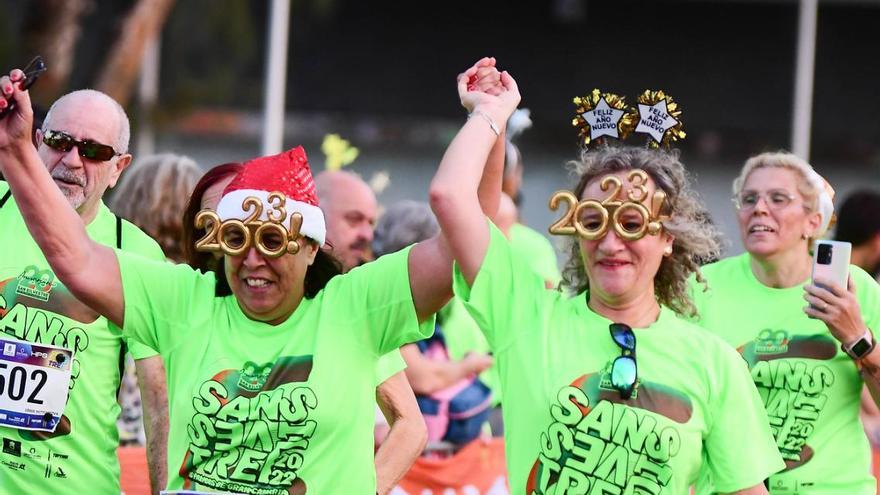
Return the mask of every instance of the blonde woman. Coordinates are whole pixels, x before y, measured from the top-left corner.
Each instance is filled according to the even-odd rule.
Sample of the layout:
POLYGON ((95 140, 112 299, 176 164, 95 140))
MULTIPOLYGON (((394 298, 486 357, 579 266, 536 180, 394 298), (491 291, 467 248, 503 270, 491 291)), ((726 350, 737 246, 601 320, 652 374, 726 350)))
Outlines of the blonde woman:
MULTIPOLYGON (((820 281, 824 288, 811 284, 811 241, 825 235, 834 212, 830 188, 808 163, 791 153, 764 153, 748 159, 733 184, 733 190, 740 236, 747 252, 704 267, 702 271, 708 283, 708 292, 701 285, 693 290, 700 324, 739 349, 751 368, 751 375, 765 405, 777 445, 787 467, 769 480, 770 494, 876 494, 876 482, 870 473, 871 451, 859 419, 860 393, 864 382, 876 389, 880 354, 873 351, 873 332, 880 324, 880 289, 864 270, 851 266, 848 287, 840 287, 830 281, 820 281)), ((702 480, 697 493, 712 493, 711 477, 702 480)))

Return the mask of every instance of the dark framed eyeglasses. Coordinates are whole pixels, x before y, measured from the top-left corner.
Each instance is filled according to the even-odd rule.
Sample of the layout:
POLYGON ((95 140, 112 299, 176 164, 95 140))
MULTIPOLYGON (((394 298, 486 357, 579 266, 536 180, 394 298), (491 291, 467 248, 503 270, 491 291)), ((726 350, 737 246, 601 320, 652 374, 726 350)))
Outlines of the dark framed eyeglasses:
POLYGON ((122 154, 115 151, 111 146, 91 141, 80 141, 61 131, 47 130, 43 136, 43 143, 55 150, 66 153, 76 146, 79 156, 92 160, 99 161, 107 161, 114 157, 122 154))
POLYGON ((620 393, 621 399, 626 400, 630 399, 638 381, 638 377, 636 357, 636 341, 634 333, 631 327, 625 324, 619 323, 613 323, 608 327, 613 341, 621 348, 621 355, 613 361, 610 375, 612 387, 620 393))

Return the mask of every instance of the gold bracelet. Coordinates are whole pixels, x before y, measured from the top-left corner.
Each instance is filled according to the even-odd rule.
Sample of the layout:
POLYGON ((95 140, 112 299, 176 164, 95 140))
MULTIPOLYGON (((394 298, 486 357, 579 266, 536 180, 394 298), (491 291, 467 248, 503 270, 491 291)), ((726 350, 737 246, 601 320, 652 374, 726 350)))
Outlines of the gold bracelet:
POLYGON ((474 115, 479 115, 488 123, 490 128, 494 133, 496 137, 500 137, 500 131, 494 120, 490 116, 483 112, 478 110, 476 110, 468 114, 468 120, 474 115))

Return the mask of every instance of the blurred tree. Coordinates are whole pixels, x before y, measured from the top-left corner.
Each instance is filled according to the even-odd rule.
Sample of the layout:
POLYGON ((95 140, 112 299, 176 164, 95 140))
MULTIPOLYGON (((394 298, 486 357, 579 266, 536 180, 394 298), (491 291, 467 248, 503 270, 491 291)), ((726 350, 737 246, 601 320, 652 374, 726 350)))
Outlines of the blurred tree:
POLYGON ((177 114, 199 105, 254 108, 262 103, 262 82, 264 66, 265 27, 268 14, 268 2, 249 2, 245 0, 190 0, 179 3, 163 32, 162 51, 162 76, 161 81, 162 107, 177 114))
POLYGON ((40 83, 36 88, 42 94, 53 98, 61 94, 66 88, 74 62, 74 49, 81 33, 80 18, 91 4, 90 0, 31 0, 24 11, 21 36, 26 51, 36 54, 41 54, 51 69, 41 76, 40 83))
POLYGON ((10 45, 12 63, 19 64, 27 62, 23 57, 41 53, 50 70, 42 76, 39 84, 34 86, 37 100, 45 102, 53 100, 73 87, 91 86, 106 92, 125 105, 130 98, 140 67, 146 42, 160 32, 175 0, 133 0, 128 2, 93 0, 30 0, 19 4, 21 23, 10 35, 12 39, 21 38, 19 47, 7 37, 4 44, 10 45), (84 67, 88 74, 83 78, 84 67))
POLYGON ((119 38, 113 46, 97 78, 96 88, 106 93, 118 101, 124 104, 129 101, 135 83, 140 72, 141 64, 147 43, 158 35, 174 3, 174 0, 138 0, 125 19, 119 38))

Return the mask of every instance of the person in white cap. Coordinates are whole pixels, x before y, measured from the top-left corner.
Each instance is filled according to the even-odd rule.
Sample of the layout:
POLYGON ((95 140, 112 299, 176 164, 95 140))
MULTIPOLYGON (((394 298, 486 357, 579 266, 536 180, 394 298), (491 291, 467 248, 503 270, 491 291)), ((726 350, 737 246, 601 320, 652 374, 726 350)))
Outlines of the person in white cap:
POLYGON ((377 358, 407 343, 426 338, 433 330, 433 315, 451 296, 452 258, 438 236, 342 275, 323 249, 326 229, 303 148, 249 161, 227 187, 215 211, 206 210, 196 217, 197 226, 207 227, 207 234, 195 242, 198 249, 223 253, 220 274, 200 273, 187 266, 162 264, 101 246, 90 240, 42 165, 29 139, 32 114, 28 93, 17 86, 23 75, 18 69, 0 80, 0 87, 16 86, 4 95, 17 105, 0 123, 0 166, 33 236, 60 280, 79 298, 121 328, 125 335, 158 349, 166 364, 170 415, 168 489, 274 495, 313 493, 373 494, 376 490, 372 430, 377 358))
MULTIPOLYGON (((880 353, 875 351, 872 331, 880 326, 880 289, 868 273, 850 265, 848 288, 826 281, 818 281, 824 288, 811 283, 812 244, 826 233, 833 217, 832 188, 806 161, 790 153, 765 153, 749 158, 732 185, 741 239, 746 252, 706 266, 701 270, 709 288, 705 292, 702 284, 693 284, 694 301, 698 311, 698 323, 736 347, 747 362, 765 407, 776 442, 787 468, 768 479, 770 494, 876 494, 876 482, 871 473, 871 450, 859 420, 860 397, 863 381, 876 391, 880 353)), ((703 475, 696 494, 716 492, 712 478, 703 475)))

